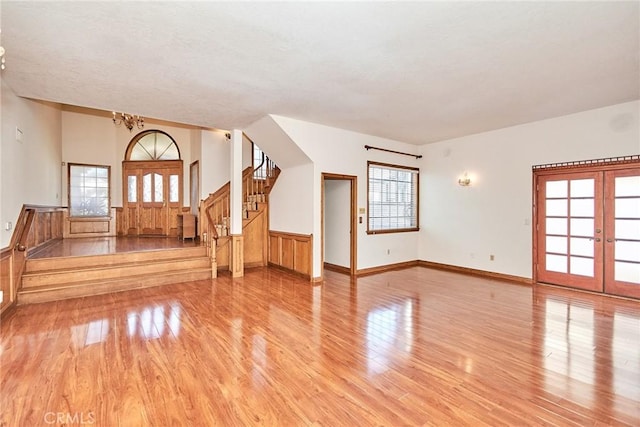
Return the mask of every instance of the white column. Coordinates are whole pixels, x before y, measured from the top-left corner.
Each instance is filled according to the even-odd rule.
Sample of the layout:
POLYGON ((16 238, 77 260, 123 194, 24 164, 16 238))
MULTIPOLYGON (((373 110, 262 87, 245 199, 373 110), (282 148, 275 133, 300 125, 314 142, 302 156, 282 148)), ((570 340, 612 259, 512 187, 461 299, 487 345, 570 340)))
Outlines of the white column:
POLYGON ((230 225, 230 235, 242 235, 242 145, 243 135, 241 130, 234 129, 231 133, 230 168, 230 208, 231 212, 230 225))
POLYGON ((242 277, 244 273, 243 241, 242 194, 242 144, 243 136, 242 131, 234 129, 231 134, 230 179, 230 229, 231 239, 230 243, 231 247, 230 260, 230 269, 232 277, 242 277))

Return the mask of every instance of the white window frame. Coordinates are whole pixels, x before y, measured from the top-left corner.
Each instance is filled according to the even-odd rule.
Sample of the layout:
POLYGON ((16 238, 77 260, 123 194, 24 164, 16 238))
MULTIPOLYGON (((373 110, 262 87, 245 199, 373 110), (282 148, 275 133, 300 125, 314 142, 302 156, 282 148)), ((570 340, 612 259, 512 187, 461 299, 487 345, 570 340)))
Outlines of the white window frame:
POLYGON ((111 181, 110 166, 106 165, 96 165, 88 164, 68 163, 68 202, 69 216, 77 218, 102 218, 110 216, 111 202, 111 181), (99 186, 97 181, 94 185, 85 186, 84 180, 81 184, 73 174, 72 169, 77 168, 96 168, 106 170, 107 180, 107 193, 106 197, 107 201, 107 205, 106 212, 97 212, 81 206, 77 206, 77 202, 84 203, 90 207, 90 199, 98 200, 105 198, 97 194, 105 187, 99 186), (74 188, 82 188, 81 192, 86 194, 78 198, 75 193, 74 188), (85 193, 93 193, 88 195, 85 193))
POLYGON ((419 168, 368 161, 367 166, 367 234, 375 234, 419 231, 419 168), (399 187, 407 187, 404 192, 399 187), (405 201, 408 196, 409 200, 405 201))

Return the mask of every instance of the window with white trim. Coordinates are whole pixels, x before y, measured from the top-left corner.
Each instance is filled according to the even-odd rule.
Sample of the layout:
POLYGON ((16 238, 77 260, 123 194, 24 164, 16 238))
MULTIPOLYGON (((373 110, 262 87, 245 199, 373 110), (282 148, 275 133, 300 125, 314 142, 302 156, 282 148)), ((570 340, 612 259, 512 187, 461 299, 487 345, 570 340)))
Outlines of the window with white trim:
POLYGON ((74 164, 69 163, 69 186, 68 190, 69 198, 69 214, 73 217, 104 217, 109 215, 110 201, 110 166, 74 164))
POLYGON ((367 230, 368 234, 412 231, 419 230, 418 215, 419 198, 418 194, 419 169, 408 167, 372 162, 368 162, 368 226, 367 230))

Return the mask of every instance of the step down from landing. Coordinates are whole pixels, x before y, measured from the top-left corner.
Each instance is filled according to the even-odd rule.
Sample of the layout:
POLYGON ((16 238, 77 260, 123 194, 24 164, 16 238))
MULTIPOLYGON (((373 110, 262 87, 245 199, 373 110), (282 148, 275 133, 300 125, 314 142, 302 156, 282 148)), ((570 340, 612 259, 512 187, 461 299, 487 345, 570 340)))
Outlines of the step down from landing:
POLYGON ((28 304, 95 295, 190 281, 210 279, 212 275, 210 258, 206 255, 206 247, 190 247, 170 249, 85 256, 80 256, 34 259, 27 260, 17 300, 18 304, 28 304))

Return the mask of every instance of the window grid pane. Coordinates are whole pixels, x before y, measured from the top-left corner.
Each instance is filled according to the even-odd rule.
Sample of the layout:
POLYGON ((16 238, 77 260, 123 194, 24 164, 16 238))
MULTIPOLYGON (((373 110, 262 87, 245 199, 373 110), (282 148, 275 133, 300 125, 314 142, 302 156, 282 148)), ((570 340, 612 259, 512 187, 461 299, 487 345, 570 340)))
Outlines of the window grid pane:
POLYGON ((417 191, 419 170, 408 170, 374 164, 370 164, 368 185, 369 199, 369 231, 380 231, 418 228, 417 208, 418 204, 418 195, 417 191))
POLYGON ((137 202, 137 176, 128 176, 128 202, 133 203, 137 202))
POLYGON ((162 202, 164 201, 163 180, 163 176, 160 174, 154 173, 154 201, 157 202, 162 202))
POLYGON ((150 173, 143 175, 143 201, 144 203, 148 203, 152 202, 152 195, 151 191, 152 181, 152 177, 151 173, 150 173))
POLYGON ((129 160, 143 161, 148 160, 178 160, 180 157, 177 145, 176 144, 171 137, 162 132, 156 131, 151 131, 139 139, 133 147, 131 151, 129 160))
POLYGON ((178 175, 170 175, 170 179, 169 184, 170 188, 169 193, 169 202, 174 203, 179 201, 179 179, 178 175))
POLYGON ((75 217, 82 216, 94 217, 103 216, 108 216, 109 212, 109 166, 90 166, 69 164, 69 171, 69 205, 70 215, 75 217))

